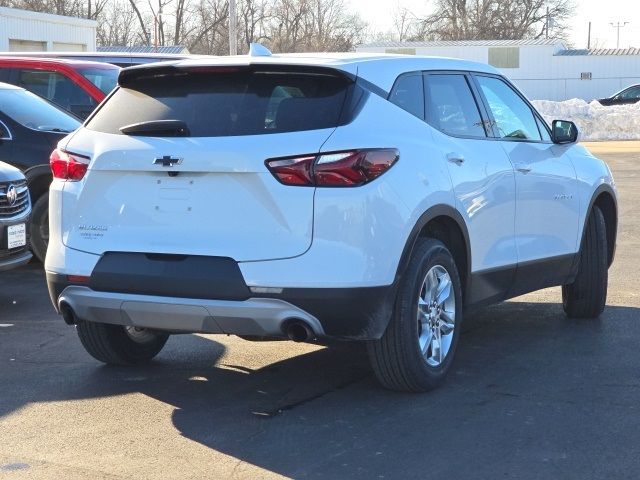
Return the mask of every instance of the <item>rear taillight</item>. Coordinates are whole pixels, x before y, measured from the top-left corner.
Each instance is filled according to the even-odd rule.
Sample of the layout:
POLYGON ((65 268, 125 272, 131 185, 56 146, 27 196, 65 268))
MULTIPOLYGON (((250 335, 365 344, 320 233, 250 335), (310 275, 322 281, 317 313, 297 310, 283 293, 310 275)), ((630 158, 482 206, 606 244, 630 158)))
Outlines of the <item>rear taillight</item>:
POLYGON ((265 164, 270 172, 282 183, 286 185, 299 186, 333 187, 354 187, 363 185, 377 178, 389 169, 400 157, 397 149, 367 149, 317 154, 266 160, 265 164))
POLYGON ((81 180, 84 176, 88 167, 88 158, 79 155, 66 152, 60 149, 55 149, 50 156, 50 166, 54 178, 75 181, 81 180))

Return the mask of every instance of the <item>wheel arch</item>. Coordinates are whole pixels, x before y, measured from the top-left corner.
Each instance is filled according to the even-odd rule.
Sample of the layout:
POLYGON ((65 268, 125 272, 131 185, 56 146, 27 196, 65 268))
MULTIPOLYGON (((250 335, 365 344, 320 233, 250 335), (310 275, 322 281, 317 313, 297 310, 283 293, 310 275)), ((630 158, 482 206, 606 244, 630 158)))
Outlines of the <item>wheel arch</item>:
POLYGON ((613 262, 615 254, 618 222, 618 212, 616 195, 612 187, 607 184, 602 184, 597 188, 593 194, 588 208, 585 212, 584 221, 582 225, 582 234, 580 244, 580 248, 582 248, 586 231, 586 225, 589 217, 594 206, 597 206, 603 214, 605 221, 607 241, 608 264, 609 268, 613 262))
POLYGON ((32 167, 24 171, 31 197, 32 204, 34 204, 42 195, 47 193, 53 178, 49 165, 43 165, 45 164, 32 167))
POLYGON ((452 206, 444 204, 439 204, 430 208, 421 215, 412 230, 403 251, 396 276, 396 284, 398 284, 408 265, 417 240, 422 237, 434 238, 445 244, 454 258, 460 277, 464 299, 470 278, 471 258, 470 240, 467 227, 461 214, 452 206))

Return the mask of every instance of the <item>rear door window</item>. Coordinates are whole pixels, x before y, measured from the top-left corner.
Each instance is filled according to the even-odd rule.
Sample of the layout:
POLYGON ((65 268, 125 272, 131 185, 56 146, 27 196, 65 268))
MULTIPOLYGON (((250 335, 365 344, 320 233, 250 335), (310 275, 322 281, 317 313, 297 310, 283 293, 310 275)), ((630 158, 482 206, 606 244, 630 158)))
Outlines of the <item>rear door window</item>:
POLYGON ((78 85, 69 78, 57 72, 41 70, 30 70, 22 69, 18 71, 18 77, 17 84, 22 87, 50 101, 82 118, 86 118, 90 112, 94 109, 97 104, 95 100, 78 85))
POLYGON ((445 133, 456 136, 483 138, 486 137, 483 120, 481 116, 480 111, 464 74, 426 74, 425 81, 427 120, 431 125, 445 133))
POLYGON ((189 72, 173 69, 169 73, 126 80, 90 120, 86 128, 107 133, 120 134, 123 126, 159 120, 177 120, 185 123, 191 136, 206 137, 265 134, 331 128, 338 126, 350 81, 334 75, 319 73, 242 70, 207 72, 189 72))
POLYGON ((388 100, 397 105, 408 112, 421 119, 424 119, 424 93, 422 73, 412 73, 401 76, 397 79, 388 100))

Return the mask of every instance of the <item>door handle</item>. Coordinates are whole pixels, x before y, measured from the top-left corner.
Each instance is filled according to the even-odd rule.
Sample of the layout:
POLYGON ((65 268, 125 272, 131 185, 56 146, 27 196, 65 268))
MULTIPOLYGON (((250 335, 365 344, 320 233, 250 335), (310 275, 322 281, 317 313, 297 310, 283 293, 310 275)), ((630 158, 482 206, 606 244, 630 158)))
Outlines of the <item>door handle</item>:
POLYGON ((521 173, 526 174, 530 172, 531 171, 531 167, 529 165, 523 164, 516 164, 516 170, 521 173))
POLYGON ((462 165, 463 164, 465 160, 463 155, 456 152, 451 152, 446 155, 447 160, 452 163, 454 163, 458 165, 462 165))

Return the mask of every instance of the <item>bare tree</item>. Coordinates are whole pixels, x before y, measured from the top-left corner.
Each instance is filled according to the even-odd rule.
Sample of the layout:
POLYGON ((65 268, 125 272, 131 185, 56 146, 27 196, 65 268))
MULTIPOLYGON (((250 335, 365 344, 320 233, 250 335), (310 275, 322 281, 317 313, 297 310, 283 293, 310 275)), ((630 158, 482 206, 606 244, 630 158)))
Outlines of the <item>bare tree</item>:
POLYGON ((98 14, 97 42, 99 45, 122 46, 126 46, 138 44, 145 40, 140 35, 140 31, 136 25, 136 14, 129 3, 120 0, 116 0, 111 3, 98 14))
POLYGON ((332 51, 347 51, 352 50, 354 46, 362 41, 366 25, 357 15, 349 14, 345 4, 343 0, 276 0, 272 9, 272 13, 267 32, 268 44, 276 52, 332 51))
MULTIPOLYGON (((153 45, 157 39, 158 45, 184 45, 193 53, 224 55, 228 52, 228 23, 229 7, 228 0, 0 0, 0 4, 29 10, 95 19, 99 22, 97 35, 98 45, 153 45)), ((347 51, 363 40, 366 33, 366 25, 358 16, 349 13, 343 0, 238 0, 238 40, 240 45, 260 41, 276 52, 331 51, 347 51)))
POLYGON ((450 0, 436 0, 434 13, 414 23, 412 37, 419 39, 435 38, 444 40, 497 39, 515 39, 548 37, 553 38, 564 38, 567 30, 566 22, 573 10, 572 0, 450 0), (552 26, 546 30, 550 23, 549 18, 553 19, 552 26))
POLYGON ((417 19, 416 15, 407 8, 400 8, 395 10, 393 15, 394 35, 398 41, 406 41, 411 35, 417 19))

